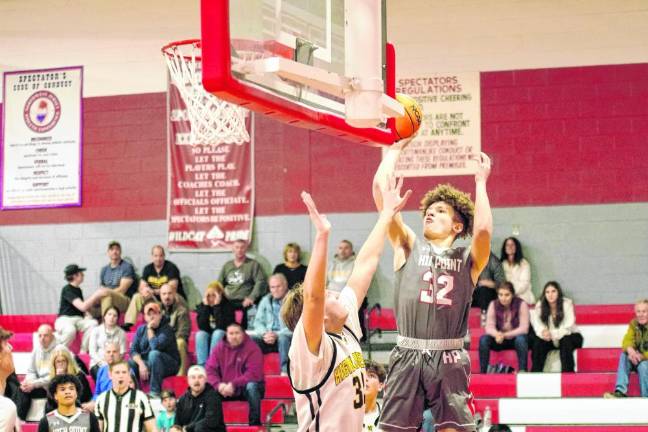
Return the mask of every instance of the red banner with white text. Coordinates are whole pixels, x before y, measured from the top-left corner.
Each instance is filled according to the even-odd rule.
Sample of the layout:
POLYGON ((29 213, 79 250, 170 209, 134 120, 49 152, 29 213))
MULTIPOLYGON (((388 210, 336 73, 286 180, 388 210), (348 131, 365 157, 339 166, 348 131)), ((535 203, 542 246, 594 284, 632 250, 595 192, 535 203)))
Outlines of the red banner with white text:
POLYGON ((253 138, 251 113, 247 119, 246 124, 251 140, 242 144, 191 145, 188 138, 191 127, 184 102, 173 84, 169 84, 168 111, 169 119, 170 190, 168 204, 168 246, 171 251, 231 251, 230 245, 239 238, 250 242, 252 229, 254 192, 253 167, 253 138))

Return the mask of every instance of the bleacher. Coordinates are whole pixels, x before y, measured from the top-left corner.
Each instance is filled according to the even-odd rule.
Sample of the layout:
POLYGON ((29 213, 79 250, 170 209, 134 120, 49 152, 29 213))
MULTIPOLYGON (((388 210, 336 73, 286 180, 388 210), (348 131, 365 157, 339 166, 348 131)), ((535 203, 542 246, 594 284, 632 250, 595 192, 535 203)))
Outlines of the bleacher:
MULTIPOLYGON (((507 423, 517 432, 610 431, 648 431, 648 398, 602 399, 603 393, 614 389, 621 339, 633 314, 633 305, 576 305, 577 323, 584 337, 584 347, 576 351, 576 373, 563 373, 480 374, 477 348, 479 337, 483 334, 478 310, 471 310, 469 321, 471 345, 470 353, 472 374, 470 387, 474 395, 477 412, 483 413, 487 405, 491 409, 493 423, 507 423)), ((281 375, 278 353, 264 355, 264 368, 266 383, 265 397, 262 403, 262 418, 266 426, 283 424, 287 419, 281 403, 290 407, 293 400, 288 378, 281 375)), ((56 315, 0 315, 0 325, 16 333, 10 342, 14 348, 14 362, 19 375, 26 373, 27 361, 33 342, 33 333, 41 323, 54 323, 56 315)), ((373 309, 368 322, 370 330, 380 329, 381 333, 372 335, 370 346, 372 358, 386 363, 396 335, 396 324, 393 309, 373 309)), ((247 402, 225 402, 224 410, 228 431, 241 432, 268 429, 247 426, 247 402)), ((174 389, 178 397, 187 390, 186 377, 168 377, 162 387, 174 389)), ((517 367, 515 351, 491 352, 491 363, 502 362, 517 367)), ((629 396, 639 396, 639 386, 636 374, 631 374, 629 396)), ((194 328, 189 342, 190 358, 195 359, 191 353, 195 352, 194 328)), ((25 431, 35 430, 37 424, 27 424, 25 431)), ((79 336, 72 347, 78 349, 79 336)), ((87 363, 88 355, 80 357, 87 363)), ((131 340, 135 328, 128 334, 131 340)), ((288 419, 294 423, 294 416, 288 419)))

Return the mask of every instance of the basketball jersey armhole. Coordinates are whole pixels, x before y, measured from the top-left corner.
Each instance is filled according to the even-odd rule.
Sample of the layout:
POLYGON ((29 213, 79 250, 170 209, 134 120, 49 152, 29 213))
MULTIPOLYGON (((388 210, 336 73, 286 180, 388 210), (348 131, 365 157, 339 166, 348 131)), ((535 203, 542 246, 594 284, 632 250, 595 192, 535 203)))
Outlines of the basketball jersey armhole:
POLYGON ((345 328, 348 332, 352 333, 351 334, 354 338, 358 344, 360 344, 360 340, 359 339, 353 330, 351 329, 346 325, 344 325, 343 328, 345 328))
POLYGON ((331 340, 333 346, 333 350, 331 362, 329 368, 319 384, 311 388, 303 390, 299 390, 294 386, 292 378, 290 371, 290 359, 288 359, 287 364, 287 370, 288 376, 292 389, 296 392, 300 394, 308 394, 316 391, 320 389, 326 382, 330 376, 334 368, 336 362, 337 352, 337 345, 334 339, 328 334, 326 334, 331 340))

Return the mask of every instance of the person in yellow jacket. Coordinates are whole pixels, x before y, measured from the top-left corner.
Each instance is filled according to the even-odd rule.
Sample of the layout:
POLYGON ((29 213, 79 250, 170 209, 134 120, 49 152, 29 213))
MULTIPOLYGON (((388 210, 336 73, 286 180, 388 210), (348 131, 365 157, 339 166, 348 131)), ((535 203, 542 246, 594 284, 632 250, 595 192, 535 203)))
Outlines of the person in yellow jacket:
POLYGON ((634 305, 635 317, 630 323, 622 343, 622 352, 620 356, 616 383, 614 392, 605 393, 604 397, 611 398, 627 397, 627 392, 630 371, 634 370, 638 373, 641 393, 641 397, 648 397, 648 299, 644 299, 639 301, 634 305))

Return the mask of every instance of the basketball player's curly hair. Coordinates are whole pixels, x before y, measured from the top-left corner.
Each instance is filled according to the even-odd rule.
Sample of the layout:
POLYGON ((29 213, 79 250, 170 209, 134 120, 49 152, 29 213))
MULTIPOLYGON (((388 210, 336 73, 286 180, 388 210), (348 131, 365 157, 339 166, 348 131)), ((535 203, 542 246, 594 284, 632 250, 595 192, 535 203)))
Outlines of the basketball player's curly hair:
POLYGON ((424 218, 427 210, 430 205, 436 202, 445 202, 455 210, 455 216, 459 219, 455 221, 463 223, 463 230, 456 236, 459 238, 464 238, 471 235, 473 227, 474 209, 474 204, 470 198, 470 195, 455 188, 449 184, 442 184, 430 191, 428 191, 421 201, 420 209, 424 218))
POLYGON ((294 285, 294 287, 288 291, 284 299, 280 312, 281 317, 286 326, 293 332, 301 316, 303 308, 303 289, 300 283, 294 285))

